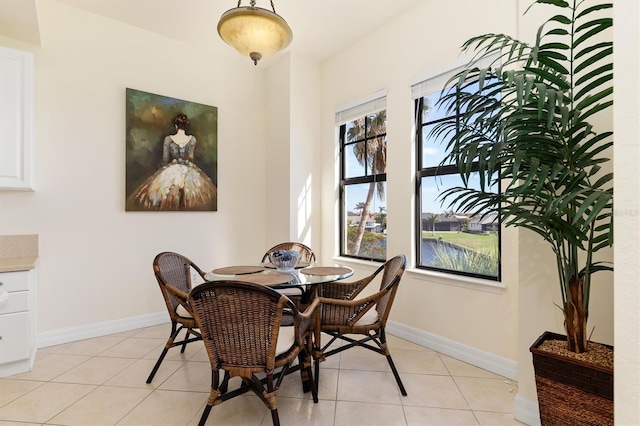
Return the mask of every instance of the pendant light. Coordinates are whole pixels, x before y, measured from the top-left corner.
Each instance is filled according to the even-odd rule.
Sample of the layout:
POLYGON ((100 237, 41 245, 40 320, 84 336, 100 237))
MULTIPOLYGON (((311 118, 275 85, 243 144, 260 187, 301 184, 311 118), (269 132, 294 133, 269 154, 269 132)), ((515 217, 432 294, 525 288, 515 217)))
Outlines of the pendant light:
POLYGON ((270 0, 272 11, 255 6, 256 0, 251 0, 249 6, 241 6, 241 0, 236 7, 227 11, 221 16, 217 28, 220 37, 244 56, 249 56, 256 66, 259 60, 271 56, 289 45, 293 37, 292 32, 286 21, 276 13, 272 0, 270 0))

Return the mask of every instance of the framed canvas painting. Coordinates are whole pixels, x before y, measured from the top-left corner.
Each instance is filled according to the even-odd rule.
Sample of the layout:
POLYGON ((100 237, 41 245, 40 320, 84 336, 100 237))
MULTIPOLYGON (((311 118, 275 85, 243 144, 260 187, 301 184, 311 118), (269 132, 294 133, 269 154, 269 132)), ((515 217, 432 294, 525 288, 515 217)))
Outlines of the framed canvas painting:
POLYGON ((217 107, 177 99, 127 88, 126 93, 126 211, 217 211, 217 107))

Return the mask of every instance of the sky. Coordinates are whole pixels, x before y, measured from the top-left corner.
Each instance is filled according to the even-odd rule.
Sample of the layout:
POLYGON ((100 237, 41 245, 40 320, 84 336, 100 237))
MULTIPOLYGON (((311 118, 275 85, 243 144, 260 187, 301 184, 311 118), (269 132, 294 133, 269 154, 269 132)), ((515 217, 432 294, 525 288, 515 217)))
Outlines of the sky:
MULTIPOLYGON (((441 213, 452 209, 449 206, 452 199, 443 201, 437 198, 446 189, 462 185, 461 178, 457 174, 446 176, 423 178, 422 187, 422 213, 441 213)), ((433 126, 429 125, 423 127, 422 167, 434 167, 439 165, 446 156, 446 145, 441 138, 435 138, 429 134, 433 126)), ((441 92, 439 91, 425 96, 424 103, 430 107, 424 109, 422 119, 424 123, 445 118, 444 110, 435 107, 440 96, 441 92)), ((365 201, 369 185, 364 183, 359 185, 349 185, 347 196, 347 206, 349 211, 356 211, 356 204, 365 201)), ((352 151, 348 149, 346 153, 345 172, 347 178, 365 175, 364 168, 359 164, 352 151)), ((386 209, 386 195, 384 200, 381 200, 375 195, 370 212, 378 212, 382 206, 386 209)), ((470 187, 479 189, 479 182, 477 177, 470 180, 470 187)))

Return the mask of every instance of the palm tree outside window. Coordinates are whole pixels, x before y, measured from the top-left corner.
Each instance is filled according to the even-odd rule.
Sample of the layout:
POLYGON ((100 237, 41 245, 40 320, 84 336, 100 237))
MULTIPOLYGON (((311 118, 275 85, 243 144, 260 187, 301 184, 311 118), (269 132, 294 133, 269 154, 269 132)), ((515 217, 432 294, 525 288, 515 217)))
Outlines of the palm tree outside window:
POLYGON ((387 153, 386 110, 381 110, 360 117, 340 125, 339 132, 341 167, 340 192, 340 255, 381 262, 386 261, 386 227, 387 219, 386 192, 386 157, 387 153))

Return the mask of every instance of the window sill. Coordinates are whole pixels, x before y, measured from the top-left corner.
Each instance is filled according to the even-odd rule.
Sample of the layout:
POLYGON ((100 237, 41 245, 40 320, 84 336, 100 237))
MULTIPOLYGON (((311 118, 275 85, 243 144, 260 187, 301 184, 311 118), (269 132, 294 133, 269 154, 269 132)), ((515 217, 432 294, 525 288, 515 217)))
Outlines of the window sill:
POLYGON ((385 262, 377 262, 359 259, 352 258, 348 257, 335 256, 330 259, 337 263, 349 265, 360 266, 376 269, 381 266, 385 262))
POLYGON ((410 274, 417 279, 434 283, 445 285, 449 285, 481 291, 497 294, 499 294, 507 287, 501 282, 479 278, 467 277, 420 269, 406 269, 410 274))
MULTIPOLYGON (((477 278, 461 276, 422 269, 407 268, 406 272, 412 275, 413 278, 438 284, 454 286, 496 294, 500 294, 507 287, 501 282, 477 278)), ((369 268, 375 270, 383 264, 381 263, 345 257, 336 256, 331 258, 336 263, 369 268)))

